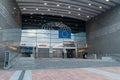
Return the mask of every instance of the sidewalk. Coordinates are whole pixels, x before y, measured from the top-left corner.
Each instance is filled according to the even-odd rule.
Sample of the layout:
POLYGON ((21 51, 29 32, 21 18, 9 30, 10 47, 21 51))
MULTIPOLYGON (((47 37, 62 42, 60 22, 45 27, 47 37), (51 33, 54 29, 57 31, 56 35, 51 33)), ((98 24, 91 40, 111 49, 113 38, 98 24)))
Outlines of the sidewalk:
POLYGON ((23 71, 25 70, 9 71, 0 71, 0 80, 120 80, 120 67, 102 67, 100 68, 82 68, 66 69, 55 69, 39 70, 27 70, 23 71))

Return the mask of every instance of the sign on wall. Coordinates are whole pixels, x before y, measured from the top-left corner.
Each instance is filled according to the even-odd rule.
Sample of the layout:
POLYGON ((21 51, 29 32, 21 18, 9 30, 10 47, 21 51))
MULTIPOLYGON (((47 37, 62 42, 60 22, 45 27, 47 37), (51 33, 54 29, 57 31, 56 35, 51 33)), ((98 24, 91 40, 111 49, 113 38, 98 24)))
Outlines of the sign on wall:
POLYGON ((71 30, 66 30, 60 29, 59 32, 59 38, 66 38, 71 39, 71 30))

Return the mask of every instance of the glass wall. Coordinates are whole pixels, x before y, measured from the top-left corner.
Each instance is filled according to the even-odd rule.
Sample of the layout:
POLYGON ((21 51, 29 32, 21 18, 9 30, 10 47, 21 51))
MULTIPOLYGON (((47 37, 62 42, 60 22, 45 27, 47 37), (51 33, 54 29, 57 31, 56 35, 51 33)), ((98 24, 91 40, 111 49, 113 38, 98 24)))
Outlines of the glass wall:
POLYGON ((32 30, 22 30, 21 42, 21 46, 34 46, 35 47, 37 45, 39 47, 49 48, 51 46, 55 48, 62 48, 63 46, 63 41, 73 41, 74 43, 74 37, 72 33, 72 38, 70 39, 60 39, 58 35, 58 30, 45 30, 41 29, 35 30, 36 29, 32 30))
POLYGON ((40 50, 43 54, 44 49, 45 50, 44 57, 50 57, 51 55, 55 57, 62 57, 62 54, 59 54, 63 52, 64 48, 71 49, 76 49, 79 43, 80 46, 81 42, 79 41, 84 40, 84 44, 83 41, 81 46, 86 45, 85 43, 86 43, 85 37, 86 37, 85 33, 81 33, 77 34, 79 33, 73 34, 72 32, 71 37, 71 39, 65 39, 59 38, 59 31, 57 30, 52 30, 36 29, 28 29, 30 30, 26 29, 28 30, 22 30, 21 41, 21 46, 32 47, 37 47, 38 49, 38 56, 42 57, 42 55, 39 55, 40 53, 39 54, 40 50), (54 53, 52 54, 47 54, 49 53, 54 53))

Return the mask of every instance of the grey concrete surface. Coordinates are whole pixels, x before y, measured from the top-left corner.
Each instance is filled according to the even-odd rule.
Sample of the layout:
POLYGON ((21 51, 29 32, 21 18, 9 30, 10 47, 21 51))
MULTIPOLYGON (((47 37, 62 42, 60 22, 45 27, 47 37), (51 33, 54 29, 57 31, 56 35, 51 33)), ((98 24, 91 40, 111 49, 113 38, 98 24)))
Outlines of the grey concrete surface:
POLYGON ((108 61, 100 60, 86 59, 69 59, 55 58, 51 59, 53 58, 45 59, 37 59, 33 60, 35 59, 31 59, 27 58, 29 59, 21 58, 23 59, 19 59, 17 63, 11 68, 9 69, 12 70, 24 70, 39 69, 59 69, 74 68, 84 68, 93 67, 91 68, 95 67, 93 68, 98 67, 107 67, 116 66, 120 66, 120 63, 115 61, 108 61))

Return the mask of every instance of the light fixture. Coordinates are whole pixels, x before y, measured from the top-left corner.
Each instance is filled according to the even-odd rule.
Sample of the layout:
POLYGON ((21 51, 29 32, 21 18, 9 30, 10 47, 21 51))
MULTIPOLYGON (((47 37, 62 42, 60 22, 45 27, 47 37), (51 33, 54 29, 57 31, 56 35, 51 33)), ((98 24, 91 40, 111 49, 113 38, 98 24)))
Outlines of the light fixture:
POLYGON ((34 21, 36 22, 38 20, 35 19, 34 21))
POLYGON ((57 4, 57 8, 58 7, 61 5, 57 4))
POLYGON ((44 5, 47 5, 47 3, 44 3, 44 5))
POLYGON ((80 16, 80 13, 77 15, 80 16))
POLYGON ((61 17, 64 17, 62 14, 61 17))
POLYGON ((106 0, 104 1, 109 2, 111 0, 106 0))
POLYGON ((93 4, 90 3, 87 5, 91 6, 93 4))
POLYGON ((16 10, 15 6, 13 9, 16 10))
POLYGON ((32 18, 33 18, 33 16, 29 17, 32 18))
POLYGON ((87 16, 88 19, 90 16, 87 16))
POLYGON ((32 15, 33 15, 33 13, 29 13, 32 15))
POLYGON ((23 8, 23 10, 26 10, 26 8, 23 8))
POLYGON ((78 8, 78 10, 81 10, 81 8, 78 8))
POLYGON ((43 21, 46 22, 46 20, 43 21))
POLYGON ((14 10, 12 13, 13 14, 15 14, 14 10))
POLYGON ((50 11, 50 9, 47 10, 50 11))
POLYGON ((102 7, 103 6, 99 6, 100 10, 102 7))
POLYGON ((44 15, 44 13, 40 13, 43 15, 44 15))
POLYGON ((71 14, 70 10, 68 13, 69 14, 71 14))
POLYGON ((36 10, 39 10, 37 7, 36 10))
POLYGON ((26 22, 27 22, 26 18, 25 21, 26 22))
POLYGON ((71 6, 68 6, 68 8, 71 8, 71 6))

